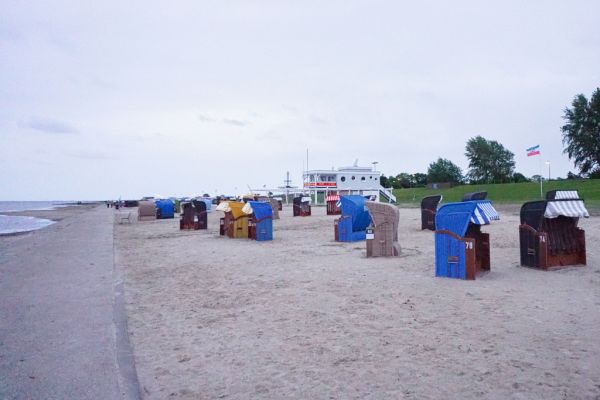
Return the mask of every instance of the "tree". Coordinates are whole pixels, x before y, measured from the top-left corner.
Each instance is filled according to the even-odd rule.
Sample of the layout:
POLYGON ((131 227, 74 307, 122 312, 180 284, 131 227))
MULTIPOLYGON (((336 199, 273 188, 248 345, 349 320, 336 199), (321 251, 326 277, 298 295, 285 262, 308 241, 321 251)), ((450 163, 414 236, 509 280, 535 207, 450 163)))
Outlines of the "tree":
POLYGON ((469 160, 469 170, 467 176, 472 183, 503 183, 510 182, 515 168, 514 154, 497 141, 484 139, 481 135, 468 140, 466 147, 466 156, 469 160))
POLYGON ((390 187, 389 185, 388 178, 384 175, 382 174, 380 178, 380 185, 384 187, 384 188, 388 188, 390 187))
POLYGON ((579 169, 581 174, 593 174, 600 170, 600 88, 597 88, 592 95, 589 102, 583 94, 576 95, 572 103, 572 109, 565 108, 563 117, 567 122, 561 128, 564 151, 579 169))
POLYGON ((543 177, 541 175, 537 174, 535 175, 533 175, 530 180, 536 182, 540 182, 538 181, 543 180, 543 177))
POLYGON ((513 182, 518 183, 529 182, 529 179, 525 176, 522 174, 518 172, 515 172, 513 175, 512 180, 513 182))
POLYGON ((447 159, 438 158, 438 160, 430 164, 428 168, 427 177, 427 181, 431 183, 438 182, 444 182, 459 183, 463 180, 461 168, 447 159))
POLYGON ((421 173, 415 173, 414 175, 413 173, 413 178, 414 186, 423 187, 421 186, 426 186, 427 182, 427 174, 421 173))
POLYGON ((412 186, 413 186, 413 180, 411 175, 407 173, 401 173, 396 176, 396 180, 397 180, 399 186, 403 188, 408 188, 412 186))
POLYGON ((572 180, 581 179, 581 176, 577 174, 570 171, 569 171, 567 175, 567 180, 572 180))

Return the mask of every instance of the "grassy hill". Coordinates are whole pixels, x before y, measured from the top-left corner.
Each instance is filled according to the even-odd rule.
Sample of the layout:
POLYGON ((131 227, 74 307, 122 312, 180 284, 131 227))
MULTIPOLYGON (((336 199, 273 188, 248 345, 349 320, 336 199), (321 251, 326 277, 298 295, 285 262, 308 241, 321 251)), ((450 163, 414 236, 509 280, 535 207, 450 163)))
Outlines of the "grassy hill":
MULTIPOLYGON (((422 198, 430 195, 442 194, 444 198, 444 203, 460 201, 464 193, 478 191, 488 191, 488 198, 495 203, 521 204, 527 201, 536 200, 540 199, 540 187, 539 183, 531 182, 525 183, 496 184, 480 185, 462 185, 447 189, 407 188, 409 189, 394 189, 394 195, 396 196, 398 204, 420 206, 420 202, 422 198)), ((544 196, 547 191, 557 189, 570 189, 577 190, 588 206, 595 209, 600 209, 600 179, 590 179, 588 180, 569 180, 544 182, 543 187, 544 196)))

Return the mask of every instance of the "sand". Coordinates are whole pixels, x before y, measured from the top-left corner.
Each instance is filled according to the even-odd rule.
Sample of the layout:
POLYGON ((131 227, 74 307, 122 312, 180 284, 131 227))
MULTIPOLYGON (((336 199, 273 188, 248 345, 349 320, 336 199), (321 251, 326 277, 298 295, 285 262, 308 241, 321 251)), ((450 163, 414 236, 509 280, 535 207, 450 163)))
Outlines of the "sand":
POLYGON ((482 399, 600 399, 600 227, 598 216, 579 223, 587 232, 588 266, 545 272, 519 266, 517 207, 501 208, 502 220, 484 228, 492 237, 492 271, 473 282, 434 277, 433 233, 420 230, 419 209, 401 209, 400 238, 403 254, 400 258, 366 259, 365 243, 337 243, 333 241, 333 216, 326 216, 324 208, 313 207, 313 217, 291 217, 291 208, 286 207, 275 224, 274 242, 264 242, 218 237, 218 212, 210 213, 208 231, 178 231, 178 219, 115 225, 116 263, 124 278, 129 329, 143 398, 228 399, 482 399))

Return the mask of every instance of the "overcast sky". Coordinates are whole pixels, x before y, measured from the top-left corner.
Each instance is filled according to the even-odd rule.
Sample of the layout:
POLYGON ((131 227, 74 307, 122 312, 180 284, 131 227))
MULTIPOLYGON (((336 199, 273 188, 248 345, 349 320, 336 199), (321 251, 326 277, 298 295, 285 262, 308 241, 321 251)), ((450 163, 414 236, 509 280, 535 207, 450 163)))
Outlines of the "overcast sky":
POLYGON ((563 110, 579 92, 589 96, 600 83, 600 1, 420 1, 191 1, 187 2, 117 1, 64 1, 40 2, 0 0, 0 200, 136 198, 145 194, 182 195, 246 192, 248 185, 256 187, 281 185, 287 170, 298 185, 308 148, 310 169, 376 162, 385 174, 425 172, 430 162, 444 156, 466 170, 465 141, 477 135, 497 140, 515 153, 516 169, 528 176, 539 172, 539 157, 527 159, 525 149, 540 143, 543 161, 551 160, 552 176, 563 176, 574 167, 563 154, 560 129, 563 110))

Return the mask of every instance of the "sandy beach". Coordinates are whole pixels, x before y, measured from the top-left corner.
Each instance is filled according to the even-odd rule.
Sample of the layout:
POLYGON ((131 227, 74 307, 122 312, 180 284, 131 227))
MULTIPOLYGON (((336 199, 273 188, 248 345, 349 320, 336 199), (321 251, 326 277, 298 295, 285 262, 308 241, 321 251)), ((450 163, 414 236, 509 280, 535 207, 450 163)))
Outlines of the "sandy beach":
POLYGON ((598 216, 579 222, 586 231, 588 266, 545 272, 519 266, 518 229, 518 207, 499 207, 503 220, 483 228, 492 235, 492 271, 474 281, 434 278, 433 232, 420 230, 419 209, 401 209, 400 237, 403 253, 400 258, 366 259, 364 243, 336 243, 333 239, 333 216, 325 216, 325 208, 313 207, 313 217, 291 217, 291 208, 285 207, 280 220, 274 221, 275 241, 263 243, 217 236, 219 212, 210 213, 208 231, 179 231, 178 219, 115 225, 115 262, 124 279, 129 330, 143 398, 226 399, 288 398, 303 399, 600 399, 600 255, 597 244, 600 240, 598 216))

